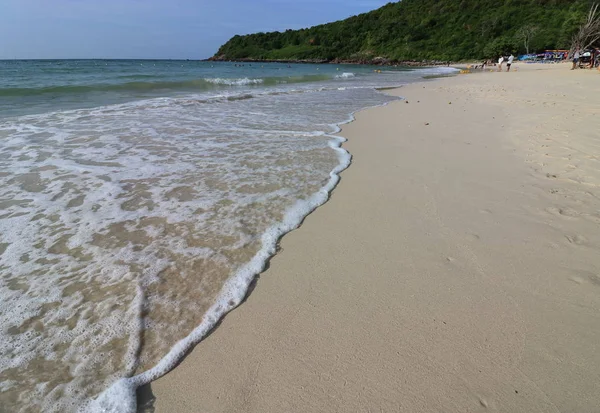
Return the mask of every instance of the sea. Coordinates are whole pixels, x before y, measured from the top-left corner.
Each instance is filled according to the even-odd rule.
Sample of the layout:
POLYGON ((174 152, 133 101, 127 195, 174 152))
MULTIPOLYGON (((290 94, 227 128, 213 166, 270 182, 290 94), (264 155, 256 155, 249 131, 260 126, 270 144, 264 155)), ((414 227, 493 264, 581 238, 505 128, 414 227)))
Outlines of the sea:
POLYGON ((136 412, 136 389, 167 372, 214 327, 222 316, 241 303, 251 282, 277 250, 279 237, 298 227, 304 217, 327 200, 339 179, 339 173, 351 164, 351 155, 342 146, 339 126, 352 120, 356 111, 397 100, 380 90, 455 72, 452 68, 423 68, 156 60, 0 60, 0 412, 136 412))

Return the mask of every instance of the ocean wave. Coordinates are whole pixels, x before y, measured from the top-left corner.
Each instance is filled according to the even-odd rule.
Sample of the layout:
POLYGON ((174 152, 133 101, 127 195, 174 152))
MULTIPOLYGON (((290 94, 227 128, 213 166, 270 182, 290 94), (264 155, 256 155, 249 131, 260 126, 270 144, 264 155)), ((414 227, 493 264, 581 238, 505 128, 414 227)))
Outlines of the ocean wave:
POLYGON ((114 104, 106 105, 88 109, 71 109, 47 112, 43 113, 25 115, 12 119, 24 122, 32 122, 59 117, 70 120, 87 116, 84 114, 97 113, 120 113, 139 110, 176 107, 181 106, 212 104, 219 104, 225 102, 233 102, 259 98, 266 98, 270 97, 336 91, 340 91, 352 89, 374 89, 370 86, 341 87, 335 86, 320 86, 318 87, 305 87, 290 89, 258 89, 250 93, 246 90, 236 91, 234 90, 220 91, 215 94, 202 93, 197 95, 193 94, 183 97, 159 97, 114 104))
POLYGON ((336 75, 335 78, 338 79, 345 79, 352 78, 356 76, 354 73, 348 72, 344 72, 344 73, 336 75))
POLYGON ((459 72, 460 70, 456 68, 448 66, 439 66, 435 67, 430 67, 418 69, 418 72, 423 74, 426 75, 446 75, 455 74, 459 72))
MULTIPOLYGON (((177 90, 194 90, 205 91, 220 85, 225 85, 225 82, 219 83, 214 81, 202 79, 193 79, 195 80, 177 81, 139 81, 105 84, 75 85, 64 85, 36 88, 8 88, 0 89, 0 97, 15 97, 26 96, 49 95, 59 95, 80 94, 98 92, 117 92, 128 93, 177 90)), ((239 79, 231 79, 231 85, 237 84, 242 85, 239 79)))
MULTIPOLYGON (((332 75, 312 75, 290 76, 255 78, 206 78, 187 80, 170 81, 150 80, 152 75, 134 75, 120 78, 124 79, 140 79, 135 81, 112 83, 61 85, 41 87, 15 88, 0 88, 0 98, 21 97, 28 97, 47 95, 54 95, 54 96, 109 92, 130 93, 149 93, 156 92, 160 93, 172 91, 194 91, 203 92, 220 88, 262 86, 273 86, 284 84, 316 82, 334 79, 332 75)), ((345 73, 335 78, 349 78, 351 74, 345 73)))
POLYGON ((237 79, 219 78, 205 78, 204 80, 207 82, 218 85, 239 86, 263 84, 265 80, 260 78, 256 79, 246 78, 237 79))

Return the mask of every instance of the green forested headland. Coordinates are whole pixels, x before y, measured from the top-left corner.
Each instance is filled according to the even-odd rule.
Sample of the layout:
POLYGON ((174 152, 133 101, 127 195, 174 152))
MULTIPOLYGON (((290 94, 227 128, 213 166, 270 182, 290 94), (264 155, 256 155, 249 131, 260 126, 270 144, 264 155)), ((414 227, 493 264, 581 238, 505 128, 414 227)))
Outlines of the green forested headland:
POLYGON ((376 10, 343 20, 306 29, 235 36, 220 48, 213 58, 221 60, 249 59, 256 60, 313 60, 369 62, 378 57, 396 61, 418 61, 425 60, 458 61, 467 59, 495 57, 502 53, 524 53, 538 50, 570 48, 570 39, 584 18, 591 4, 591 0, 403 0, 395 3, 390 3, 376 10))

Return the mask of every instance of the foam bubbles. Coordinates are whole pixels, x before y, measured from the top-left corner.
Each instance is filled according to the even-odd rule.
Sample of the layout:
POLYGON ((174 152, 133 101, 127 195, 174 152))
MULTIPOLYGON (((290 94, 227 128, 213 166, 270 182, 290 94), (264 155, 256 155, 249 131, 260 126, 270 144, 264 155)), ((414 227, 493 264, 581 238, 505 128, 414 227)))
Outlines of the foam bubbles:
POLYGON ((356 76, 354 73, 348 72, 344 72, 344 73, 336 75, 335 78, 338 79, 347 79, 352 78, 356 76))
POLYGON ((264 83, 264 79, 259 79, 261 78, 256 79, 246 78, 235 79, 227 78, 205 78, 204 80, 210 83, 220 85, 237 86, 256 85, 264 83))

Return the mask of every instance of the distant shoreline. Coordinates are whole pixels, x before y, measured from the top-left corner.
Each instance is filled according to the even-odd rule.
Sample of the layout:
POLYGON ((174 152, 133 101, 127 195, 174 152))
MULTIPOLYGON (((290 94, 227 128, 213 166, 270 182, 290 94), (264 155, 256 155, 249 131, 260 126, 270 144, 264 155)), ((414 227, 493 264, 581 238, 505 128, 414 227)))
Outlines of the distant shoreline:
POLYGON ((240 63, 270 63, 293 64, 348 64, 378 66, 397 66, 420 67, 443 66, 451 66, 459 64, 458 62, 429 60, 423 61, 399 61, 382 58, 377 58, 369 60, 361 59, 334 59, 330 60, 324 59, 257 59, 251 58, 233 59, 229 59, 221 57, 210 57, 212 58, 198 59, 138 58, 52 58, 0 59, 0 62, 33 61, 149 61, 199 62, 240 63))
POLYGON ((377 58, 369 60, 363 59, 263 59, 249 58, 229 59, 225 57, 212 57, 204 60, 208 62, 221 62, 260 63, 272 63, 295 64, 349 64, 360 65, 383 66, 402 66, 419 67, 442 66, 451 66, 456 62, 430 60, 418 61, 399 61, 383 58, 377 58))

